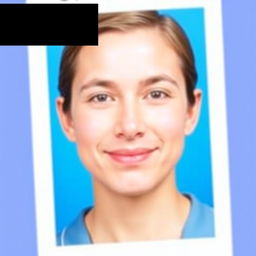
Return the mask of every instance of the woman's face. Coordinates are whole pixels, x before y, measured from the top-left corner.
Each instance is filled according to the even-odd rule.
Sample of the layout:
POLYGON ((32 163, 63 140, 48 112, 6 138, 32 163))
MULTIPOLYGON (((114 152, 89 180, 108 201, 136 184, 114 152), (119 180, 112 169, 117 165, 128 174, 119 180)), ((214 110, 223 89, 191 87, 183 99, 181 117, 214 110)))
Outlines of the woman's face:
POLYGON ((119 32, 108 32, 99 36, 99 46, 89 46, 83 47, 77 57, 76 70, 72 86, 72 99, 70 113, 66 114, 62 112, 63 98, 58 99, 58 109, 64 130, 69 139, 76 142, 79 154, 83 163, 92 174, 97 183, 118 194, 135 195, 145 193, 156 187, 169 177, 182 154, 185 135, 191 132, 196 122, 198 109, 200 104, 200 92, 195 90, 196 103, 193 107, 189 107, 186 95, 185 81, 181 71, 179 58, 171 47, 166 42, 158 31, 154 29, 138 29, 127 33, 119 32))

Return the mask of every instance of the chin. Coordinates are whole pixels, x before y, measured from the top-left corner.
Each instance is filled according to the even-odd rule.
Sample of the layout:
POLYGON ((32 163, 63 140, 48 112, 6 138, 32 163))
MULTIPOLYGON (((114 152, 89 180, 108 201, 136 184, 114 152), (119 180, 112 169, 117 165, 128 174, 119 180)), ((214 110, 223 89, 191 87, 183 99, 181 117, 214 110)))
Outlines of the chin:
POLYGON ((112 187, 113 191, 118 194, 124 196, 132 197, 141 196, 146 194, 153 190, 153 188, 156 186, 152 183, 154 182, 149 182, 149 180, 144 180, 143 182, 140 180, 128 180, 130 181, 126 181, 120 182, 112 187))
POLYGON ((134 190, 128 189, 126 190, 122 189, 124 190, 114 191, 118 194, 125 197, 139 197, 145 195, 150 191, 152 190, 144 189, 132 189, 134 190))

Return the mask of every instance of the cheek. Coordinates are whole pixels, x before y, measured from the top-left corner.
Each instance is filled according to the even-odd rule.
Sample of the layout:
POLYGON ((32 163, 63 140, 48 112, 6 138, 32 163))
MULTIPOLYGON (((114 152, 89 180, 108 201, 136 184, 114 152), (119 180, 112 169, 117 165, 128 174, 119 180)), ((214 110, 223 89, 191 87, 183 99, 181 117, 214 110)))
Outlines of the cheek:
POLYGON ((181 156, 183 151, 185 130, 185 114, 182 108, 175 108, 173 105, 171 108, 167 108, 159 111, 157 115, 154 119, 151 124, 152 129, 154 133, 160 142, 161 154, 159 159, 159 163, 162 169, 169 170, 170 166, 173 170, 177 164, 181 156))
POLYGON ((111 128, 112 123, 110 117, 109 119, 109 115, 99 113, 95 113, 95 111, 81 111, 75 116, 74 121, 74 129, 76 141, 78 145, 81 144, 86 144, 86 148, 91 148, 89 147, 96 146, 104 138, 111 128))
POLYGON ((174 138, 178 136, 183 136, 185 131, 185 116, 183 108, 179 108, 178 106, 168 106, 170 107, 165 107, 154 112, 149 120, 151 126, 163 139, 166 138, 174 138))

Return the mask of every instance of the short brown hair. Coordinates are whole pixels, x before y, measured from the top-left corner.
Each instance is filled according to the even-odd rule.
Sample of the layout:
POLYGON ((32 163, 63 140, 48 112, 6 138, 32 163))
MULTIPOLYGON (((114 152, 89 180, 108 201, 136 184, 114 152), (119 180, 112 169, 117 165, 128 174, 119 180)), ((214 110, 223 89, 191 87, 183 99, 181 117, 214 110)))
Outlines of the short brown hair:
MULTIPOLYGON (((138 28, 157 28, 174 50, 181 60, 181 67, 183 75, 185 79, 187 98, 190 105, 194 104, 195 100, 193 92, 197 81, 197 74, 193 52, 188 39, 185 33, 175 20, 169 17, 160 15, 155 11, 137 11, 133 12, 125 12, 101 14, 99 16, 99 34, 114 31, 126 32, 138 28)), ((65 112, 69 111, 71 102, 72 91, 71 88, 75 72, 76 57, 83 46, 66 46, 63 51, 60 68, 59 83, 59 90, 61 95, 64 99, 63 109, 65 112)))

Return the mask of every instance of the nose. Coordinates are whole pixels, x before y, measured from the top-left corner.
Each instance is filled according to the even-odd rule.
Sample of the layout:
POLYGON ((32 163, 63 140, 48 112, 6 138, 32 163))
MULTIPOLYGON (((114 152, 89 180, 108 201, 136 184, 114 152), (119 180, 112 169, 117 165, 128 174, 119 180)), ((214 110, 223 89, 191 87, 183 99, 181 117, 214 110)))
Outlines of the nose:
POLYGON ((145 125, 143 117, 143 114, 138 104, 134 103, 129 102, 125 103, 120 106, 119 109, 117 121, 115 125, 115 133, 116 137, 125 139, 126 140, 131 141, 137 138, 142 137, 144 136, 145 132, 145 125))

